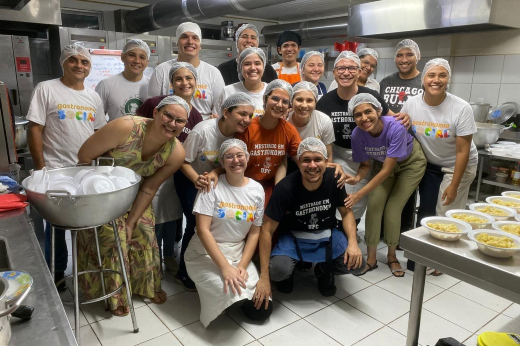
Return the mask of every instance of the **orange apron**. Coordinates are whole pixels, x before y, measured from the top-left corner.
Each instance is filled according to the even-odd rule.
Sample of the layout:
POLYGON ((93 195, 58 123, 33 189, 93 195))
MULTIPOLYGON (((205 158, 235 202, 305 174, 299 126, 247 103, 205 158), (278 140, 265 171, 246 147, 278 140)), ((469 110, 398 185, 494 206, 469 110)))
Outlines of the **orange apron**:
POLYGON ((274 70, 278 73, 278 78, 286 81, 290 84, 292 85, 301 81, 299 66, 298 64, 296 65, 297 69, 297 73, 295 74, 283 74, 282 71, 283 67, 283 63, 281 61, 280 64, 280 68, 276 70, 274 70))

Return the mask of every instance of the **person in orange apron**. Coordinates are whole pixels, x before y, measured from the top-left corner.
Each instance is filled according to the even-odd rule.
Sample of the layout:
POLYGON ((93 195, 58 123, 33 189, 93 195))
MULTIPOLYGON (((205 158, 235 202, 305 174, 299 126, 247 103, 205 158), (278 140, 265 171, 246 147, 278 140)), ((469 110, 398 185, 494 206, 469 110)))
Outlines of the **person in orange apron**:
POLYGON ((277 47, 278 54, 282 56, 282 61, 273 65, 272 65, 278 75, 278 78, 287 81, 290 85, 301 81, 300 68, 297 58, 301 47, 302 40, 299 33, 292 31, 284 31, 278 36, 277 47))

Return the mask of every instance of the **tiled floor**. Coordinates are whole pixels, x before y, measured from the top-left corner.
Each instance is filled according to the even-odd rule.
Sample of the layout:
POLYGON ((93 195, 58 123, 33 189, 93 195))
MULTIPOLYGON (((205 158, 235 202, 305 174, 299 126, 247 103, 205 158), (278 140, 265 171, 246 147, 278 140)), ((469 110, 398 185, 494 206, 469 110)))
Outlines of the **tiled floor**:
MULTIPOLYGON (((407 271, 404 278, 394 278, 385 264, 386 248, 382 243, 378 252, 379 268, 361 277, 347 276, 336 277, 337 292, 335 297, 324 298, 317 289, 316 280, 303 273, 298 273, 293 294, 284 294, 274 291, 273 313, 269 320, 262 324, 247 320, 234 305, 220 316, 206 329, 199 323, 200 304, 197 294, 185 291, 182 287, 175 284, 171 275, 167 274, 163 281, 163 287, 169 296, 165 305, 155 305, 138 297, 134 297, 135 310, 140 332, 134 335, 130 317, 113 317, 105 311, 102 302, 83 306, 81 317, 81 335, 84 345, 119 346, 199 345, 300 346, 312 345, 405 346, 413 272, 407 271)), ((469 346, 476 345, 476 334, 486 330, 495 330, 520 314, 520 306, 446 275, 437 277, 427 276, 420 337, 419 341, 422 346, 433 345, 441 338, 451 336, 469 346)), ((72 305, 64 304, 70 320, 73 322, 72 305)), ((70 300, 71 292, 65 292, 62 296, 70 300)), ((401 263, 405 264, 402 252, 398 252, 401 263)))

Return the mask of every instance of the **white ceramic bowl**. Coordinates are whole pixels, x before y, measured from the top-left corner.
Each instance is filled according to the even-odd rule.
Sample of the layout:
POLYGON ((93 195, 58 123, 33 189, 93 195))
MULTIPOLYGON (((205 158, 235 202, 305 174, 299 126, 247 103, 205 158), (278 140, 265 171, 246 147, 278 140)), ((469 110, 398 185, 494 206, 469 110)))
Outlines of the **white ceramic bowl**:
POLYGON ((479 209, 490 206, 499 209, 503 211, 508 214, 506 216, 490 215, 492 216, 498 221, 502 221, 506 220, 511 217, 513 217, 517 214, 515 210, 514 209, 501 206, 493 204, 485 203, 474 203, 469 206, 470 210, 479 211, 479 209))
POLYGON ((492 224, 492 228, 500 232, 502 232, 506 234, 507 235, 512 235, 518 237, 520 237, 520 235, 512 233, 506 231, 501 228, 502 227, 506 225, 511 225, 520 226, 520 222, 510 221, 497 221, 492 224))
POLYGON ((434 217, 426 217, 421 220, 421 225, 426 228, 427 228, 431 236, 437 239, 447 241, 454 241, 460 239, 461 236, 467 233, 472 230, 472 226, 469 223, 459 220, 447 217, 432 216, 434 217), (431 222, 445 224, 453 224, 461 231, 456 233, 450 232, 441 231, 428 226, 427 223, 431 222))
POLYGON ((468 238, 476 243, 478 248, 481 252, 490 256, 501 258, 505 258, 510 257, 520 250, 520 238, 514 236, 510 234, 506 234, 502 231, 491 230, 485 229, 479 230, 474 230, 468 233, 468 238), (502 248, 491 246, 480 242, 475 238, 482 233, 486 233, 490 235, 502 237, 505 236, 513 240, 518 248, 502 248))
POLYGON ((130 183, 132 183, 136 181, 136 179, 134 171, 124 167, 114 167, 112 171, 111 170, 110 175, 120 177, 127 179, 130 183))
POLYGON ((512 198, 519 199, 520 201, 520 191, 505 191, 500 194, 503 196, 504 196, 512 198), (514 197, 514 196, 518 196, 519 197, 514 197))
POLYGON ((84 170, 80 170, 74 177, 74 183, 79 186, 84 178, 86 177, 86 175, 94 171, 92 170, 94 169, 82 169, 84 170))
POLYGON ((474 229, 479 229, 487 227, 492 223, 495 222, 495 218, 493 216, 483 213, 477 211, 461 209, 454 209, 446 212, 446 216, 455 219, 452 214, 464 214, 474 216, 485 219, 488 221, 484 223, 478 223, 468 222, 463 220, 457 219, 458 220, 463 221, 469 223, 472 227, 474 229))
POLYGON ((116 190, 114 183, 108 178, 102 175, 91 175, 83 180, 82 185, 82 192, 87 195, 92 194, 104 193, 114 191, 116 190))
POLYGON ((58 180, 59 181, 54 181, 50 182, 48 186, 48 190, 63 190, 67 191, 72 195, 76 195, 77 193, 78 188, 77 187, 74 183, 66 181, 58 180))
POLYGON ((490 204, 501 206, 503 205, 501 205, 496 203, 496 200, 518 204, 518 206, 506 206, 507 208, 514 209, 517 213, 520 212, 520 200, 517 199, 512 197, 502 196, 491 196, 486 198, 486 202, 490 204))

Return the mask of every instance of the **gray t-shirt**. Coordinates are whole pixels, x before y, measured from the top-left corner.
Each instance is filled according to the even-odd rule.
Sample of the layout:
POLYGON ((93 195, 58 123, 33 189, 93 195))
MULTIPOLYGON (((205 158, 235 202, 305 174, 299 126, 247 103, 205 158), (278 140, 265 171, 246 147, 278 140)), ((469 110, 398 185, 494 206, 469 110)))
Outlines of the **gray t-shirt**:
POLYGON ((394 113, 399 113, 407 99, 414 96, 423 94, 423 91, 421 83, 421 74, 411 79, 403 79, 399 77, 399 71, 384 78, 380 83, 380 92, 388 106, 394 113))

